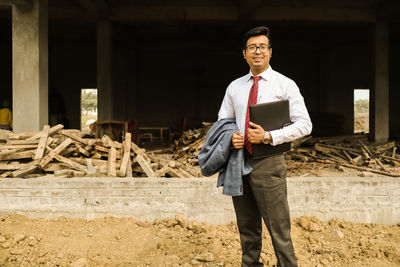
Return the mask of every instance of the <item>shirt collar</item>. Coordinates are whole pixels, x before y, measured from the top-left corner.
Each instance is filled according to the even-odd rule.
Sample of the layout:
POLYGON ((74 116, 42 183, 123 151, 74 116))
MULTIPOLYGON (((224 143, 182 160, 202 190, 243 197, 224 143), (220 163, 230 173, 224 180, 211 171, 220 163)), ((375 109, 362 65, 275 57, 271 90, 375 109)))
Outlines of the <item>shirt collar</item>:
MULTIPOLYGON (((260 76, 260 77, 265 80, 269 80, 271 76, 273 71, 271 65, 269 65, 269 66, 265 71, 258 75, 256 76, 260 76)), ((247 76, 247 80, 250 80, 253 75, 251 71, 252 70, 250 70, 247 76)))

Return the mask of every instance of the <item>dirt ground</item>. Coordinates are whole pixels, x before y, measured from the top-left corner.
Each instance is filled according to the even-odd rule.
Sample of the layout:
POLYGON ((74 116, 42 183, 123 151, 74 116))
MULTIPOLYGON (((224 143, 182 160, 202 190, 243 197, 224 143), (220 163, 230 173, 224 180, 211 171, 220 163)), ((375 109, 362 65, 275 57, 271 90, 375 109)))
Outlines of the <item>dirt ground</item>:
MULTIPOLYGON (((188 221, 178 214, 175 219, 167 219, 162 221, 146 222, 137 221, 133 218, 119 218, 109 217, 90 220, 61 218, 51 219, 33 219, 18 215, 0 216, 0 266, 169 266, 240 266, 241 253, 238 232, 235 222, 228 225, 209 225, 188 221)), ((400 266, 400 224, 385 226, 373 224, 362 224, 343 222, 334 219, 324 223, 314 218, 302 217, 292 221, 292 236, 296 253, 300 266, 400 266)), ((273 266, 276 262, 269 236, 264 229, 261 259, 266 266, 273 266)))

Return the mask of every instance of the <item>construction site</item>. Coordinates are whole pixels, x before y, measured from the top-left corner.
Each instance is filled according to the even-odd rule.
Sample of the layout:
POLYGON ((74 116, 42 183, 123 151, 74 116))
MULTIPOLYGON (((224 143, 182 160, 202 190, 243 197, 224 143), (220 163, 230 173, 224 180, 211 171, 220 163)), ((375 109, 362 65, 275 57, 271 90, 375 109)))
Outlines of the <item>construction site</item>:
MULTIPOLYGON (((232 198, 223 194, 217 183, 218 174, 206 178, 202 173, 197 158, 206 141, 206 135, 218 118, 218 112, 229 82, 249 72, 249 67, 243 59, 241 42, 243 34, 252 27, 264 25, 271 29, 274 53, 270 63, 274 69, 294 80, 300 89, 313 125, 312 134, 291 142, 291 149, 284 154, 287 168, 287 194, 290 211, 293 244, 299 266, 400 266, 400 104, 400 77, 397 62, 400 57, 400 2, 393 0, 243 0, 149 1, 131 0, 0 0, 0 107, 12 110, 11 129, 0 129, 0 266, 241 266, 242 252, 232 198)), ((266 266, 276 266, 277 262, 268 230, 263 226, 263 243, 260 261, 266 266)))

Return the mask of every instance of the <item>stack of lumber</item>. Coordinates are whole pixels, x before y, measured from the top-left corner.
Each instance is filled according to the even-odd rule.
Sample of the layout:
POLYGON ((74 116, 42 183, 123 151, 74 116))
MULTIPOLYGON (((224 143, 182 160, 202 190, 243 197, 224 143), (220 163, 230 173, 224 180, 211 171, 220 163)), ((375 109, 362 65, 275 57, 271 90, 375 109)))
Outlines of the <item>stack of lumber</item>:
POLYGON ((198 171, 176 161, 162 158, 148 154, 131 141, 131 133, 126 133, 123 143, 114 141, 106 135, 99 139, 82 138, 79 130, 64 130, 62 125, 51 126, 45 125, 42 131, 18 133, 6 131, 0 131, 0 177, 37 177, 41 176, 74 177, 94 176, 123 177, 161 177, 165 176, 186 178, 187 177, 199 177, 198 171))
POLYGON ((204 145, 207 132, 214 123, 208 122, 202 122, 202 128, 191 130, 185 131, 182 136, 179 140, 175 140, 175 145, 173 151, 174 155, 173 158, 183 163, 191 165, 198 165, 197 157, 201 149, 204 145))
POLYGON ((287 154, 287 158, 298 160, 305 162, 318 162, 328 164, 332 164, 349 168, 395 177, 400 177, 400 171, 398 167, 400 164, 400 156, 396 153, 397 147, 395 141, 388 142, 384 144, 377 144, 368 142, 368 137, 365 135, 352 135, 350 136, 344 136, 324 138, 315 138, 307 137, 297 140, 292 143, 292 151, 287 154))

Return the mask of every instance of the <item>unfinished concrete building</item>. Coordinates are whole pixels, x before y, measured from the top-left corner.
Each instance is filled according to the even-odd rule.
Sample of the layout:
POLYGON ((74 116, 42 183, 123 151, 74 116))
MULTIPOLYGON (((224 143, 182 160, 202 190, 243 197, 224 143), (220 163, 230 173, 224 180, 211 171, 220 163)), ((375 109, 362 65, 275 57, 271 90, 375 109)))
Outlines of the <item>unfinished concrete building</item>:
POLYGON ((235 78, 248 72, 248 67, 241 55, 240 41, 244 32, 252 26, 267 25, 272 31, 274 55, 270 63, 275 69, 296 81, 304 97, 314 124, 313 135, 353 134, 353 91, 358 88, 370 89, 371 100, 370 117, 370 132, 373 140, 380 142, 400 135, 400 106, 396 104, 400 96, 400 80, 396 63, 400 56, 397 48, 400 44, 399 34, 400 2, 392 0, 341 0, 329 1, 307 0, 222 0, 218 1, 202 0, 195 1, 59 0, 0 0, 0 78, 1 98, 12 102, 15 131, 28 131, 41 129, 53 112, 49 107, 49 96, 56 92, 62 96, 65 106, 65 114, 71 128, 80 128, 80 93, 82 88, 97 88, 99 120, 130 120, 136 117, 142 125, 168 126, 184 117, 188 118, 188 127, 196 127, 202 121, 215 121, 227 85, 235 78))

